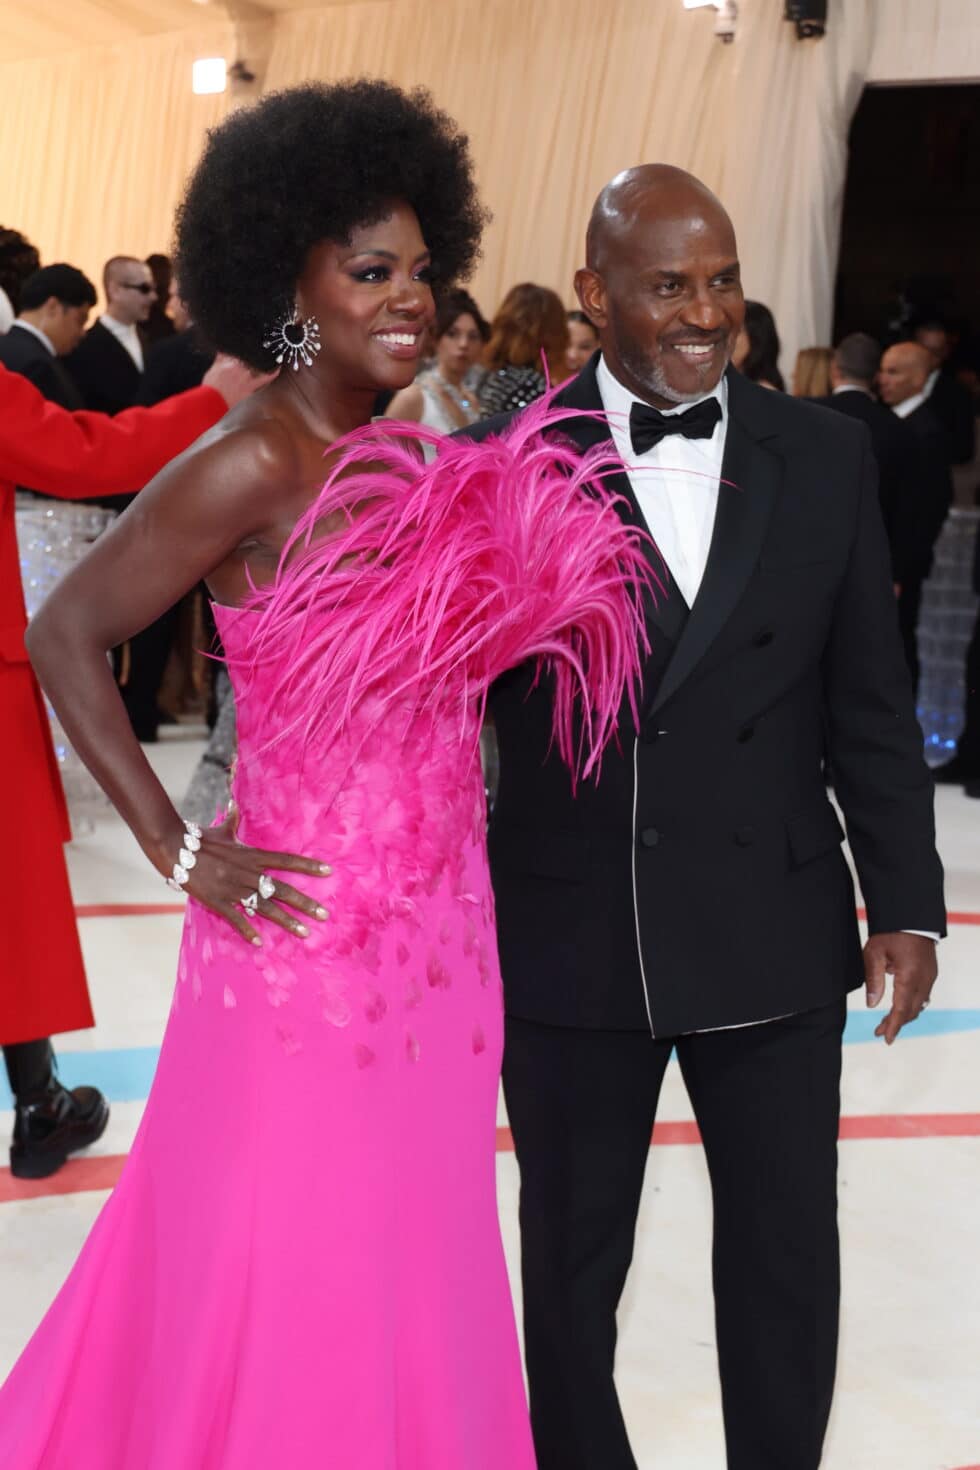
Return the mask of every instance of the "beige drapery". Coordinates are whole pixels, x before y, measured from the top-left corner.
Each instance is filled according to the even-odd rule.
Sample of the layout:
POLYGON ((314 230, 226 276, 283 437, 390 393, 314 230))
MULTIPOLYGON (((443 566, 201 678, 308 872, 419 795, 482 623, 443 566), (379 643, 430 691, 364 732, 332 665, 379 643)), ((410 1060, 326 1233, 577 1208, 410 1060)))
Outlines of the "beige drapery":
MULTIPOLYGON (((690 168, 721 194, 737 225, 747 290, 774 307, 789 364, 798 347, 828 340, 848 123, 873 62, 878 74, 914 64, 904 31, 922 9, 960 38, 956 57, 980 75, 980 58, 962 43, 978 0, 832 0, 828 35, 820 42, 800 43, 780 18, 784 0, 742 0, 738 41, 725 47, 714 38, 712 10, 685 11, 678 0, 370 0, 274 15, 266 87, 363 73, 428 86, 471 135, 482 189, 495 217, 473 288, 488 312, 519 278, 551 284, 569 301, 589 206, 599 186, 618 169, 655 158, 690 168)), ((224 115, 229 99, 192 97, 189 66, 195 55, 233 54, 231 28, 214 26, 0 67, 4 143, 0 151, 0 220, 22 227, 38 243, 46 260, 69 259, 97 278, 104 258, 121 250, 143 255, 170 242, 174 207, 209 126, 224 115)), ((953 64, 949 45, 918 46, 923 79, 953 64)))

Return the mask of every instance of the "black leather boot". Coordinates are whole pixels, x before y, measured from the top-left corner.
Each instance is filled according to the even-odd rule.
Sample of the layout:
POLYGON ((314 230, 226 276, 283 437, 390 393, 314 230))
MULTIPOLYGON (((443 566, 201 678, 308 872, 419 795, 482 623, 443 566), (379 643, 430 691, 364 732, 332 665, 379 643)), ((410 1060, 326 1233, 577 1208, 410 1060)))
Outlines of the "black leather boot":
POLYGON ((92 1144, 104 1133, 109 1117, 109 1107, 103 1095, 96 1088, 81 1086, 69 1092, 54 1075, 53 1056, 49 1042, 37 1042, 4 1047, 4 1054, 15 1099, 15 1123, 10 1155, 11 1173, 21 1179, 41 1179, 55 1173, 66 1161, 69 1154, 92 1144))

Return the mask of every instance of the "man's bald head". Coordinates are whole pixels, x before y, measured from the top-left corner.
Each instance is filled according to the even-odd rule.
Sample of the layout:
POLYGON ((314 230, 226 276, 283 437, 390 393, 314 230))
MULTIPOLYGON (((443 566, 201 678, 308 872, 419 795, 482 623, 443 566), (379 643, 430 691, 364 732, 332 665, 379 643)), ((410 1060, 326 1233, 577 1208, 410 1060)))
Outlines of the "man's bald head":
POLYGON ((904 341, 889 347, 883 355, 879 371, 879 391, 883 402, 893 407, 922 392, 934 365, 932 356, 925 346, 913 341, 904 341))
POLYGON ((671 165, 649 163, 623 171, 605 186, 595 201, 587 230, 586 243, 586 260, 589 268, 602 274, 611 252, 624 245, 628 248, 634 231, 643 231, 652 215, 661 219, 681 217, 689 220, 700 216, 730 230, 734 254, 734 231, 727 213, 719 200, 702 182, 686 171, 671 165))
POLYGON ((106 262, 103 273, 103 282, 107 303, 108 314, 121 323, 127 325, 134 325, 147 319, 156 297, 151 271, 145 263, 134 257, 116 256, 106 262))
POLYGON ((633 168, 616 176, 601 192, 592 211, 586 240, 587 266, 576 275, 576 288, 586 314, 597 324, 606 365, 634 394, 659 407, 694 401, 713 391, 726 369, 744 314, 734 229, 721 203, 705 185, 684 170, 669 165, 653 164, 633 168))

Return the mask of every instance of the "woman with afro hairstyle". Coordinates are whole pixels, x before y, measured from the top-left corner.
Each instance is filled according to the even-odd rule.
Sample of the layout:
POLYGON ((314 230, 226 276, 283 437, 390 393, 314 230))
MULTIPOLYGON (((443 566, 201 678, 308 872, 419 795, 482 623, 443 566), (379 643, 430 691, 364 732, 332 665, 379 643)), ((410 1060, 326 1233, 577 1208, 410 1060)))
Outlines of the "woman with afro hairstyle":
POLYGON ((478 743, 488 684, 513 663, 546 656, 554 677, 556 738, 574 771, 591 770, 637 677, 642 551, 571 450, 526 431, 482 445, 442 438, 417 424, 370 424, 376 396, 409 386, 434 309, 433 286, 463 278, 476 259, 482 223, 466 140, 425 94, 364 80, 283 91, 233 115, 212 133, 179 212, 177 273, 192 316, 216 349, 280 373, 157 476, 51 597, 32 625, 28 649, 73 744, 111 797, 160 875, 189 896, 173 1006, 153 1087, 131 1156, 69 1279, 0 1393, 0 1465, 12 1470, 533 1470, 534 1456, 495 1200, 496 1113, 503 1023, 478 743), (132 735, 105 655, 206 579, 239 712, 239 747, 229 812, 206 832, 179 817, 132 735), (427 437, 441 447, 428 466, 418 448, 427 437))

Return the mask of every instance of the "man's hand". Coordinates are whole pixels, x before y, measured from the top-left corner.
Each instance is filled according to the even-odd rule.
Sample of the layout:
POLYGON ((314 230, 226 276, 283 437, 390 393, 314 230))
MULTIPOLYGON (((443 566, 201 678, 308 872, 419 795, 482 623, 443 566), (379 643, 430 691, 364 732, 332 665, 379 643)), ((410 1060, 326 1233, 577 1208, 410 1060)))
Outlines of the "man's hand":
POLYGON ((213 364, 204 377, 202 385, 211 387, 221 394, 230 408, 273 380, 277 373, 257 374, 240 361, 224 354, 218 354, 213 364))
POLYGON ((875 1008, 885 995, 887 973, 894 976, 892 1008, 875 1030, 875 1035, 884 1038, 887 1044, 892 1045, 904 1025, 916 1019, 928 1003, 938 972, 935 940, 918 935, 903 933, 886 933, 871 936, 863 950, 868 1008, 875 1008))

